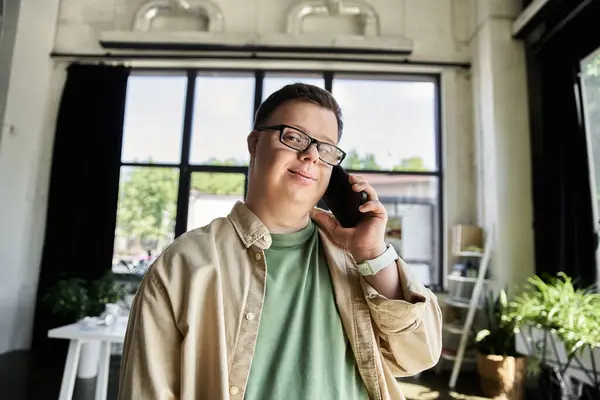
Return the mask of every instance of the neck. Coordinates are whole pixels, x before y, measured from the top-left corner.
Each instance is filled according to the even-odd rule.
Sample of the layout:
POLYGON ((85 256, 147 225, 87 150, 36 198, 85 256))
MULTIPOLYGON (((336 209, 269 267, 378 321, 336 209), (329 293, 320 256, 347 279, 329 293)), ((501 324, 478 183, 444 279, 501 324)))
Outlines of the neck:
POLYGON ((301 210, 295 212, 292 206, 279 203, 273 204, 263 199, 256 200, 249 197, 245 203, 248 208, 259 218, 271 233, 275 234, 296 232, 306 227, 309 222, 310 217, 309 212, 301 210))

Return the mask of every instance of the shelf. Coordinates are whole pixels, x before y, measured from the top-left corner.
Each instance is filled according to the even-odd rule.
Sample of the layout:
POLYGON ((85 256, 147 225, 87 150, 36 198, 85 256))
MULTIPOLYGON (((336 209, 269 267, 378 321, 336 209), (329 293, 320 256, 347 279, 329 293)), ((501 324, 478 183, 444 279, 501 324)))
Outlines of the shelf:
MULTIPOLYGON (((463 282, 476 283, 478 279, 477 277, 467 277, 455 275, 449 275, 447 276, 448 280, 463 282)), ((484 279, 483 282, 487 284, 487 283, 491 283, 492 281, 488 279, 484 279)))
MULTIPOLYGON (((457 356, 444 353, 443 354, 442 352, 441 357, 447 360, 453 361, 456 360, 456 357, 457 356)), ((463 362, 471 363, 475 363, 476 362, 476 358, 473 356, 464 356, 463 358, 463 362)))
POLYGON ((464 330, 464 326, 456 323, 449 323, 447 324, 443 324, 442 328, 446 331, 453 334, 462 335, 464 330))
MULTIPOLYGON (((455 361, 456 357, 455 351, 453 351, 446 349, 442 349, 441 357, 446 360, 455 361)), ((465 354, 463 358, 463 362, 467 362, 472 363, 476 362, 476 358, 474 354, 465 354)))
MULTIPOLYGON (((455 300, 448 297, 445 298, 445 303, 451 306, 460 308, 464 308, 468 309, 470 306, 470 301, 465 301, 455 300)), ((482 309, 482 305, 479 305, 475 308, 479 309, 482 309)))
POLYGON ((454 256, 459 257, 468 257, 479 258, 483 257, 483 253, 481 252, 477 252, 461 251, 463 252, 458 252, 453 254, 454 256))

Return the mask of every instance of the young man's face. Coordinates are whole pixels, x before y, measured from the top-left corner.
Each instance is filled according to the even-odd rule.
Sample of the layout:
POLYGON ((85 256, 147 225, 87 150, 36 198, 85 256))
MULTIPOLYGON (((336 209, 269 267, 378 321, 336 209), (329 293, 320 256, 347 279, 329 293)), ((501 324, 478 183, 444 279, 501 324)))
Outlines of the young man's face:
MULTIPOLYGON (((254 161, 250 172, 252 185, 251 191, 257 191, 253 195, 264 196, 264 200, 290 203, 307 209, 314 207, 322 196, 326 189, 330 179, 332 166, 320 160, 316 145, 311 145, 305 152, 299 152, 281 143, 279 139, 279 130, 266 130, 264 131, 253 131, 248 138, 249 151, 254 161)), ((299 129, 317 140, 337 145, 338 137, 338 128, 336 116, 332 111, 307 102, 297 101, 288 101, 279 106, 261 126, 288 125, 299 129)))

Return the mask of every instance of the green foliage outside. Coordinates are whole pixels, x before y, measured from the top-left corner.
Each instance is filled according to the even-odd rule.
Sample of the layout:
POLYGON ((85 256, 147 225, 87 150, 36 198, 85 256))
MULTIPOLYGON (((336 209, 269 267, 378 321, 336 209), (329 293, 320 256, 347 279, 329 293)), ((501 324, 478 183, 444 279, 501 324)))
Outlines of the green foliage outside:
POLYGON ((425 167, 423 159, 420 157, 411 157, 401 161, 400 164, 396 165, 391 169, 394 171, 403 171, 418 172, 427 171, 427 168, 425 167))
MULTIPOLYGON (((376 161, 374 154, 368 153, 361 157, 356 150, 350 150, 347 154, 342 164, 344 168, 351 170, 369 170, 378 171, 383 169, 376 161)), ((428 170, 426 167, 422 158, 417 156, 413 156, 402 160, 397 164, 392 167, 392 171, 422 172, 428 170)))
POLYGON ((124 169, 121 177, 119 195, 119 202, 117 212, 117 233, 118 237, 136 238, 139 242, 150 239, 163 237, 166 233, 173 231, 175 218, 178 180, 178 169, 155 167, 134 167, 124 169))
POLYGON ((366 154, 363 158, 354 150, 349 151, 346 156, 343 162, 343 167, 350 170, 381 170, 381 167, 377 163, 373 154, 366 154))

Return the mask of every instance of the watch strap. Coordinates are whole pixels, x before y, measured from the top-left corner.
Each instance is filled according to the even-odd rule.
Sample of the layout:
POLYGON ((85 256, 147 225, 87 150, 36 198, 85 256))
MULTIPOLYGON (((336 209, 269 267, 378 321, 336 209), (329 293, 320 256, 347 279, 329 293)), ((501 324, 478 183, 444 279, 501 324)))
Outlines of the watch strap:
POLYGON ((367 276, 374 275, 381 270, 393 262, 395 262, 399 257, 393 246, 387 243, 387 247, 384 253, 373 259, 364 261, 358 264, 357 265, 359 271, 363 276, 367 276))

